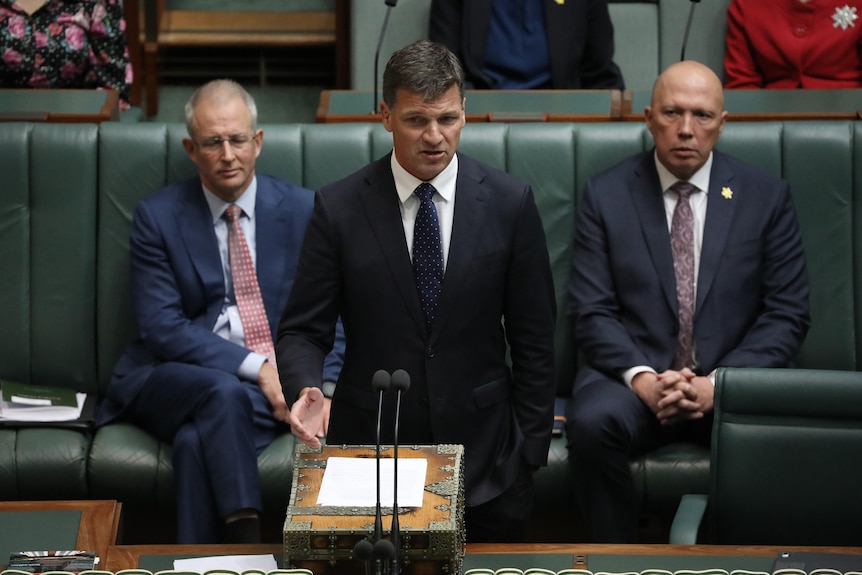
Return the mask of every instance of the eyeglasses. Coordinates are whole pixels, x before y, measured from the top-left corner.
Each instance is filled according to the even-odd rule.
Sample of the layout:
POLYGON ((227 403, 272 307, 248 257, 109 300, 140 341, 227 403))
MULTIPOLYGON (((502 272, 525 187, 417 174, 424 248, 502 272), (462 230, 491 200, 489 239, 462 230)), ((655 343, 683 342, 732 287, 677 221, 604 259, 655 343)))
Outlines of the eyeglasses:
POLYGON ((215 136, 204 139, 197 142, 203 152, 210 154, 214 154, 222 151, 224 147, 224 142, 229 142, 230 146, 236 151, 241 151, 247 148, 254 139, 256 138, 257 134, 250 135, 244 134, 234 134, 224 138, 215 136))

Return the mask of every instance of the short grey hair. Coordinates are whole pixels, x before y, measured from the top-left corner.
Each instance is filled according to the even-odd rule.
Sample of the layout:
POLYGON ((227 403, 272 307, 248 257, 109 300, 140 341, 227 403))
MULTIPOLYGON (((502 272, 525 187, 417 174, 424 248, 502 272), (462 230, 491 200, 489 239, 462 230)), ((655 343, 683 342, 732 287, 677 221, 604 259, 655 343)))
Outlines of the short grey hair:
POLYGON ((393 53, 386 66, 383 77, 383 100, 389 108, 393 108, 397 100, 397 90, 402 89, 421 94, 425 103, 434 100, 454 86, 458 86, 461 100, 464 96, 464 73, 457 56, 441 44, 425 40, 419 40, 393 53))
POLYGON ((252 130, 257 131, 257 109, 254 99, 239 83, 229 79, 219 79, 208 82, 196 89, 186 104, 184 109, 185 121, 188 134, 192 137, 195 135, 195 111, 200 102, 206 100, 228 100, 235 97, 242 99, 250 113, 252 122, 252 130))

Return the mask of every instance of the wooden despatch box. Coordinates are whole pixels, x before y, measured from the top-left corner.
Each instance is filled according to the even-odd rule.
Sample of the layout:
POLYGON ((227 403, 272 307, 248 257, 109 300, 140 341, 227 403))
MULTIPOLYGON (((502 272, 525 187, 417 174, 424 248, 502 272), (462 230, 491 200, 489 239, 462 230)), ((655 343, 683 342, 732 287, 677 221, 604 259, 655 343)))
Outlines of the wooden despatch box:
MULTIPOLYGON (((350 457, 375 458, 375 446, 324 446, 316 449, 297 443, 294 454, 292 489, 284 527, 284 566, 310 569, 316 574, 365 575, 366 562, 353 558, 354 545, 361 539, 372 537, 376 507, 350 507, 318 506, 316 502, 328 457, 350 457)), ((465 550, 463 446, 447 444, 431 446, 399 446, 398 459, 423 458, 428 461, 422 508, 399 508, 401 573, 417 575, 446 573, 456 575, 460 572, 465 550)), ((383 507, 383 537, 390 538, 392 507, 383 507)), ((381 457, 393 458, 393 446, 382 446, 381 457)))

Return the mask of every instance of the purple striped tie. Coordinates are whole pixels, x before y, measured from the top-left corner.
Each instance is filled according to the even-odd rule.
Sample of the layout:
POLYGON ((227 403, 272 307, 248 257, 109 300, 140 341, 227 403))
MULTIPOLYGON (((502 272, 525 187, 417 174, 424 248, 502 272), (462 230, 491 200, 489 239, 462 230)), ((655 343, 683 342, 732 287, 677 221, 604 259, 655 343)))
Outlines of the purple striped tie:
POLYGON ((687 182, 679 181, 670 188, 678 194, 678 201, 673 214, 670 234, 679 309, 679 327, 677 348, 671 368, 677 370, 693 366, 693 319, 695 308, 695 272, 693 216, 689 200, 690 195, 698 190, 695 186, 687 182))

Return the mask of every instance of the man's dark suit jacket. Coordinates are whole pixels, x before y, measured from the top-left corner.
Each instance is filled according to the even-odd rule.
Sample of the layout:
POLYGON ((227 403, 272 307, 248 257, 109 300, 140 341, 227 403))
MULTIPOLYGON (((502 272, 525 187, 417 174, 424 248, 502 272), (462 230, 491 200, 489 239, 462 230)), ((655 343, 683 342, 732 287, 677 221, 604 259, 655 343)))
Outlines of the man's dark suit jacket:
MULTIPOLYGON (((432 332, 427 334, 406 241, 389 155, 318 192, 294 287, 278 331, 277 354, 285 397, 291 402, 319 371, 324 352, 331 345, 336 318, 341 314, 347 342, 345 360, 332 404, 328 444, 375 444, 377 397, 370 384, 376 370, 407 370, 412 386, 403 394, 399 435, 400 444, 453 443, 465 445, 467 505, 479 505, 502 493, 525 467, 546 464, 553 417, 553 384, 555 299, 543 226, 529 184, 459 154, 453 229, 443 290, 432 332), (506 364, 507 341, 511 349, 512 369, 506 364)), ((384 403, 384 444, 393 441, 394 399, 391 393, 384 403)))
MULTIPOLYGON (((548 41, 553 89, 624 89, 622 73, 613 61, 614 47, 613 26, 609 16, 607 0, 568 0, 560 5, 554 0, 544 0, 546 31, 548 41)), ((493 0, 432 0, 429 27, 429 39, 443 44, 458 56, 464 68, 468 86, 475 89, 493 89, 492 81, 484 72, 485 53, 493 0)))
MULTIPOLYGON (((225 300, 225 281, 211 214, 198 177, 167 187, 140 202, 136 209, 130 240, 133 300, 141 339, 132 343, 118 361, 104 401, 97 411, 97 424, 104 424, 116 418, 135 398, 157 362, 172 361, 209 367, 235 374, 250 350, 217 336, 212 330, 225 300)), ((292 285, 302 243, 313 204, 313 192, 285 181, 258 174, 256 206, 256 265, 259 284, 270 325, 276 327, 292 285)), ((337 363, 328 362, 330 379, 337 376, 337 363)))
MULTIPOLYGON (((785 367, 798 351, 810 323, 808 307, 809 288, 801 236, 787 183, 719 152, 714 152, 696 295, 694 334, 699 374, 706 375, 717 367, 785 367)), ((581 202, 575 240, 573 273, 569 288, 575 336, 586 363, 578 377, 576 386, 600 376, 620 380, 622 371, 643 364, 660 372, 670 368, 677 343, 678 318, 673 262, 662 192, 652 151, 634 157, 590 180, 581 202)))

